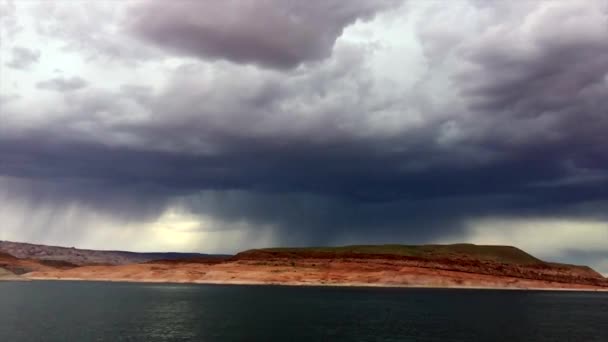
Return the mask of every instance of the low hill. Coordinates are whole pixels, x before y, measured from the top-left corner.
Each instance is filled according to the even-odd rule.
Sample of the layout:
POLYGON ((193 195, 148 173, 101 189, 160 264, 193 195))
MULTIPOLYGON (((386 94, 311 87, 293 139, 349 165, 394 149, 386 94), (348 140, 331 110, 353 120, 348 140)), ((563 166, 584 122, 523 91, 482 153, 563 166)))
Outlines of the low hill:
POLYGON ((35 271, 46 271, 67 269, 75 267, 77 265, 68 264, 64 262, 58 262, 28 259, 20 259, 6 253, 0 252, 0 268, 8 272, 12 275, 19 275, 35 271))
POLYGON ((223 255, 214 255, 195 253, 185 253, 163 252, 143 253, 120 251, 93 250, 63 247, 4 241, 0 241, 0 252, 9 254, 20 259, 30 259, 39 260, 44 264, 51 266, 88 265, 119 265, 146 262, 154 260, 174 260, 198 258, 223 258, 227 256, 223 255))

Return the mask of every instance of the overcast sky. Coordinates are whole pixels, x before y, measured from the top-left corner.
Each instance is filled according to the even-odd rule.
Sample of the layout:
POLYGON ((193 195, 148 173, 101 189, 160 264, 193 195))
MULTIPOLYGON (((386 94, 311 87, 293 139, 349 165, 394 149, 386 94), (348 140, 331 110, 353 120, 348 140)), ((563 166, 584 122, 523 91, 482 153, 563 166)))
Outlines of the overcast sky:
POLYGON ((461 242, 515 245, 540 257, 565 262, 586 263, 608 274, 608 1, 556 1, 245 0, 172 1, 0 1, 0 239, 92 248, 167 251, 233 252, 254 247, 352 244, 357 243, 438 243, 461 242))

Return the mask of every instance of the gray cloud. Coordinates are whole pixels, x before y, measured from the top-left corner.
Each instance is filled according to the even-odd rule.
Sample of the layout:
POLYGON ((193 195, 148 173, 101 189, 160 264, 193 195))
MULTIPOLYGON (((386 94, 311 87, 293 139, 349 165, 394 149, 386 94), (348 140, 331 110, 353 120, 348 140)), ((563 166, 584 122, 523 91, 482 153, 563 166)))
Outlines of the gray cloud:
POLYGON ((156 49, 140 43, 138 39, 125 33, 126 28, 121 21, 120 9, 127 6, 134 1, 108 2, 101 1, 85 2, 72 2, 41 1, 30 3, 22 9, 28 13, 35 19, 30 25, 37 35, 46 39, 52 39, 58 41, 63 52, 76 53, 89 62, 94 61, 108 61, 133 67, 139 62, 159 57, 156 49), (87 13, 95 13, 94 21, 87 13))
MULTIPOLYGON (((0 34, 4 35, 8 38, 12 38, 22 29, 19 25, 18 20, 16 14, 16 6, 14 1, 3 1, 0 5, 0 34)), ((4 47, 7 40, 2 40, 4 41, 0 41, 0 46, 4 47)))
POLYGON ((69 92, 85 88, 88 84, 85 80, 79 77, 75 76, 70 78, 58 77, 36 83, 36 87, 40 89, 56 91, 61 92, 69 92))
MULTIPOLYGON (((554 154, 556 165, 564 170, 566 180, 579 176, 577 170, 585 170, 589 173, 601 174, 606 168, 606 160, 599 151, 607 147, 608 141, 603 133, 608 127, 608 122, 604 109, 608 104, 608 43, 605 38, 608 34, 608 10, 603 2, 591 2, 587 4, 544 4, 546 8, 528 15, 527 26, 504 25, 499 29, 485 32, 476 40, 462 45, 462 52, 471 66, 458 74, 461 91, 475 115, 471 117, 479 127, 486 145, 493 144, 513 154, 533 156, 554 154)), ((597 181, 601 183, 601 177, 595 177, 597 181)))
MULTIPOLYGON (((207 67, 193 64, 178 68, 166 86, 154 94, 144 88, 125 87, 118 93, 89 92, 71 97, 69 111, 45 128, 47 135, 63 138, 64 151, 70 151, 72 143, 82 147, 81 139, 116 146, 113 150, 101 149, 86 153, 108 155, 107 160, 122 159, 123 149, 128 148, 128 155, 141 155, 146 161, 141 165, 155 165, 167 158, 181 167, 168 169, 162 167, 151 173, 126 159, 121 165, 133 168, 127 177, 120 172, 104 173, 104 157, 82 173, 119 181, 139 176, 153 183, 160 182, 169 187, 197 189, 214 188, 321 193, 372 201, 479 194, 553 196, 562 188, 575 189, 572 198, 602 196, 603 192, 561 181, 573 177, 573 170, 583 167, 592 170, 606 167, 600 158, 592 160, 598 165, 587 165, 593 151, 584 145, 598 138, 598 134, 572 134, 559 119, 549 127, 541 120, 536 122, 512 108, 512 104, 526 101, 514 99, 506 104, 493 98, 509 92, 502 83, 504 68, 493 67, 499 57, 482 57, 497 51, 497 46, 484 44, 496 39, 469 39, 449 45, 451 49, 461 49, 466 62, 476 64, 478 68, 457 70, 453 88, 463 96, 464 107, 436 100, 424 81, 417 84, 412 93, 390 92, 387 84, 373 78, 367 63, 369 51, 364 46, 338 45, 332 59, 321 65, 280 74, 255 69, 243 70, 236 66, 217 66, 212 78, 207 75, 207 67), (135 107, 148 114, 145 121, 133 121, 127 116, 135 107), (424 113, 425 121, 410 125, 407 119, 411 112, 424 113), (403 121, 396 123, 381 119, 391 110, 403 121), (488 91, 483 82, 495 82, 503 91, 488 91), (86 113, 87 131, 80 132, 82 113, 86 113), (544 182, 562 187, 529 187, 544 182), (494 107, 479 104, 480 100, 498 103, 494 107), (569 139, 551 140, 556 133, 569 139), (536 133, 549 128, 546 134, 536 133)), ((546 58, 554 51, 544 44, 528 63, 512 64, 531 69, 514 74, 536 75, 535 68, 548 68, 556 78, 575 79, 577 70, 562 68, 563 61, 546 58)), ((523 93, 538 104, 547 87, 534 87, 523 93)), ((583 105, 604 99, 601 92, 579 102, 583 105)), ((597 130, 598 122, 590 122, 581 129, 597 130)), ((69 165, 70 153, 56 157, 66 159, 61 165, 69 165)), ((517 91, 527 83, 527 77, 513 87, 517 91)), ((603 184, 603 177, 590 179, 594 185, 603 184)), ((69 176, 82 175, 66 166, 69 176)), ((578 104, 579 98, 569 98, 568 105, 578 104)), ((602 43, 595 40, 587 40, 591 47, 602 43)), ((526 110, 543 112, 529 104, 526 110)), ((591 107, 581 115, 594 115, 591 107)), ((35 148, 23 153, 36 153, 35 148)))
POLYGON ((215 218, 219 221, 228 223, 247 222, 256 227, 273 227, 276 238, 276 243, 291 246, 330 245, 350 243, 424 243, 437 240, 449 234, 460 234, 464 229, 463 220, 478 215, 495 214, 497 207, 518 203, 515 198, 495 196, 468 196, 427 199, 401 199, 386 201, 364 201, 354 198, 331 196, 319 194, 286 192, 276 193, 226 190, 222 191, 206 191, 182 197, 179 203, 192 212, 215 218))
POLYGON ((264 1, 178 2, 169 3, 147 2, 135 7, 133 13, 132 30, 142 38, 160 46, 191 56, 214 59, 224 59, 239 63, 251 63, 263 66, 283 69, 294 67, 304 62, 324 59, 330 56, 335 41, 341 35, 344 28, 358 19, 368 19, 377 12, 397 5, 401 0, 363 1, 309 1, 303 2, 284 0, 264 1))
POLYGON ((40 57, 40 51, 26 48, 22 47, 14 47, 12 50, 12 54, 11 59, 5 64, 9 67, 17 69, 27 69, 32 65, 38 62, 40 57))
POLYGON ((0 105, 7 104, 12 101, 13 101, 17 100, 21 98, 21 96, 14 94, 9 94, 11 95, 5 94, 0 94, 0 105))
MULTIPOLYGON (((22 184, 41 182, 52 200, 68 204, 82 201, 89 208, 106 214, 131 212, 134 220, 154 218, 169 206, 179 205, 194 213, 229 223, 246 222, 252 231, 272 226, 278 242, 292 245, 377 242, 431 242, 446 236, 462 236, 467 220, 478 217, 566 218, 606 221, 604 201, 608 199, 607 119, 608 73, 607 17, 600 1, 582 5, 563 2, 463 2, 418 13, 415 34, 426 64, 401 66, 416 79, 400 83, 378 74, 384 63, 376 57, 389 50, 376 42, 338 39, 346 26, 386 8, 387 4, 309 2, 305 4, 261 2, 239 11, 234 22, 228 20, 232 2, 217 4, 147 2, 133 7, 132 33, 144 41, 202 59, 169 68, 163 81, 100 89, 92 85, 64 97, 44 111, 32 105, 36 124, 22 125, 20 99, 7 102, 0 146, 0 174, 22 183, 10 193, 28 193, 28 201, 51 199, 22 184), (456 23, 471 12, 479 19, 446 29, 445 22, 456 23), (299 14, 285 21, 277 16, 281 11, 299 14), (236 63, 208 63, 207 59, 226 59, 236 63)), ((67 92, 87 85, 80 79, 57 79, 40 82, 39 87, 67 92)))

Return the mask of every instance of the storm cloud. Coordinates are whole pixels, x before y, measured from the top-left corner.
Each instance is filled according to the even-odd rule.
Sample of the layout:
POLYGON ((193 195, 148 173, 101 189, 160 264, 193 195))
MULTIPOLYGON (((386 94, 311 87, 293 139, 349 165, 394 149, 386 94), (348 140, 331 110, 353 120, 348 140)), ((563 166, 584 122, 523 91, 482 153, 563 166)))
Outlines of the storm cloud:
MULTIPOLYGON (((606 232, 608 189, 608 112, 608 13, 605 1, 569 2, 498 2, 456 1, 448 5, 423 2, 330 2, 162 2, 107 3, 100 13, 109 24, 97 29, 80 21, 58 31, 53 20, 27 34, 39 34, 58 43, 43 50, 53 63, 40 62, 33 77, 3 70, 2 111, 0 130, 0 200, 8 205, 2 215, 16 226, 4 237, 61 242, 72 229, 93 248, 119 234, 148 234, 164 224, 175 228, 162 228, 199 245, 174 245, 170 248, 227 252, 266 245, 294 245, 397 242, 410 243, 469 241, 521 245, 542 256, 563 261, 577 260, 592 242, 583 239, 573 250, 535 237, 555 231, 568 240, 576 231, 598 237, 606 232), (36 220, 18 219, 28 211, 55 213, 36 220), (119 47, 145 45, 144 55, 119 47), (80 226, 68 217, 82 217, 91 222, 80 226), (44 239, 53 220, 62 224, 44 239), (81 36, 69 27, 86 27, 81 36), (57 67, 73 78, 58 77, 57 67)), ((594 247, 584 258, 599 266, 608 242, 594 247)), ((31 4, 19 9, 25 23, 36 18, 41 8, 31 4)), ((61 3, 54 11, 69 19, 83 8, 61 3)), ((136 248, 169 248, 160 242, 136 248)))
POLYGON ((305 2, 284 0, 256 1, 232 1, 195 2, 174 2, 170 4, 154 2, 146 2, 132 9, 133 18, 132 29, 136 34, 151 42, 178 52, 206 59, 224 59, 239 63, 252 63, 267 67, 282 68, 291 68, 303 62, 320 60, 329 57, 336 39, 341 35, 345 27, 360 19, 370 19, 376 12, 395 6, 400 0, 385 0, 372 2, 361 0, 345 2, 337 0, 325 1, 314 0, 305 2))

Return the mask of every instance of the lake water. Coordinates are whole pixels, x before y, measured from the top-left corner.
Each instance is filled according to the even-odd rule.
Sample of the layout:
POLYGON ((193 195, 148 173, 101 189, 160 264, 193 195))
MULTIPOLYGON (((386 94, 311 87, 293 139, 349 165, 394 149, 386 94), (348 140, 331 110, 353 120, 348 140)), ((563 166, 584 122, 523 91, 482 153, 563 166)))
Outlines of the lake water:
POLYGON ((0 341, 291 341, 574 341, 608 341, 608 293, 508 291, 418 289, 344 288, 259 286, 171 285, 83 282, 30 282, 24 283, 0 282, 0 341))

